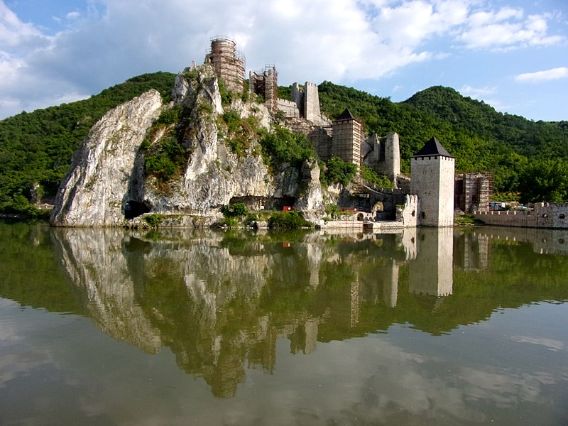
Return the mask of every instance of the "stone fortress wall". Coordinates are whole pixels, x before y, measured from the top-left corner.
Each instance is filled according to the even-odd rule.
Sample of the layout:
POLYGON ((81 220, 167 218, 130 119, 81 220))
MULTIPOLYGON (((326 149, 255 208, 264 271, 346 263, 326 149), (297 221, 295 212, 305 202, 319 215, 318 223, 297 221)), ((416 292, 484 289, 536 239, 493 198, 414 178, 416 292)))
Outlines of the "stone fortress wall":
MULTIPOLYGON (((357 166, 358 172, 363 164, 389 177, 396 185, 400 174, 400 151, 398 134, 390 133, 384 137, 372 135, 365 139, 362 122, 355 118, 348 109, 332 122, 321 113, 317 84, 307 82, 303 85, 293 83, 291 93, 292 101, 278 99, 278 74, 274 65, 269 65, 261 72, 249 72, 249 88, 250 92, 261 96, 270 112, 282 114, 288 126, 309 136, 321 160, 327 160, 332 156, 336 156, 357 166)), ((412 175, 410 192, 401 208, 391 209, 393 226, 415 226, 419 224, 433 226, 452 226, 454 211, 454 160, 436 140, 436 145, 442 152, 434 152, 435 155, 412 157, 412 175)), ((229 89, 239 92, 243 91, 244 60, 237 56, 235 43, 225 38, 218 38, 211 41, 211 51, 206 57, 206 62, 212 64, 218 77, 224 80, 229 89)), ((372 215, 375 209, 372 205, 368 210, 372 215)), ((372 193, 362 194, 370 199, 372 193)))
POLYGON ((539 203, 534 205, 533 211, 478 211, 474 213, 475 218, 489 225, 517 227, 548 228, 555 229, 564 229, 568 228, 568 204, 539 203))

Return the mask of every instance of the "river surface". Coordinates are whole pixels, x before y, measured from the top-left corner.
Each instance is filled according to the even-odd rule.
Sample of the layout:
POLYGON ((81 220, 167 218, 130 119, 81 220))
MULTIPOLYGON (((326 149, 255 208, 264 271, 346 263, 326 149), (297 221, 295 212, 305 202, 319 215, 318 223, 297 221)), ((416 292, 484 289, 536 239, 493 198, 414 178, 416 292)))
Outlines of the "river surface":
POLYGON ((195 232, 134 233, 121 230, 51 229, 42 225, 0 224, 0 425, 352 425, 375 424, 418 425, 567 425, 568 417, 568 232, 484 227, 470 230, 422 229, 384 235, 303 233, 289 234, 262 234, 195 232))

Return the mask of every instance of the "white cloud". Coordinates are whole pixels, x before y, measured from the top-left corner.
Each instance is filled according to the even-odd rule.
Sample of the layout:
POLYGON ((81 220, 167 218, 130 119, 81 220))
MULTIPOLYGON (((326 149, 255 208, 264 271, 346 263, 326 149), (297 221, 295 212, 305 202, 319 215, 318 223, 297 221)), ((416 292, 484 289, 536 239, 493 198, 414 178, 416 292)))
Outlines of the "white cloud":
POLYGON ((554 80, 565 78, 568 78, 568 67, 558 67, 550 69, 541 71, 520 74, 515 77, 515 80, 519 82, 538 82, 554 80))
POLYGON ((481 98, 490 95, 494 94, 496 91, 496 87, 491 87, 487 86, 481 87, 474 87, 467 85, 463 85, 459 91, 464 95, 469 96, 475 98, 481 98))
POLYGON ((432 48, 431 41, 442 39, 462 43, 469 48, 507 48, 557 42, 563 38, 549 34, 546 15, 525 16, 523 10, 508 8, 493 10, 476 0, 285 0, 244 0, 237 2, 226 0, 123 0, 119 2, 107 0, 89 2, 90 7, 84 14, 71 10, 60 19, 67 22, 65 29, 53 35, 46 35, 40 28, 21 20, 0 0, 0 117, 20 111, 95 92, 138 74, 160 70, 177 71, 194 61, 201 63, 212 36, 225 35, 234 38, 247 57, 247 69, 261 69, 267 63, 276 63, 283 85, 298 80, 350 82, 362 79, 378 79, 413 63, 443 59, 450 55, 449 48, 432 48))
POLYGON ((473 13, 470 17, 468 27, 457 37, 467 47, 473 49, 485 48, 499 50, 531 46, 540 46, 558 44, 566 39, 561 36, 552 36, 548 34, 548 15, 530 15, 525 18, 522 9, 503 8, 497 11, 481 11, 473 13))
POLYGON ((67 13, 65 17, 69 20, 73 20, 77 19, 81 16, 80 12, 74 11, 67 13))

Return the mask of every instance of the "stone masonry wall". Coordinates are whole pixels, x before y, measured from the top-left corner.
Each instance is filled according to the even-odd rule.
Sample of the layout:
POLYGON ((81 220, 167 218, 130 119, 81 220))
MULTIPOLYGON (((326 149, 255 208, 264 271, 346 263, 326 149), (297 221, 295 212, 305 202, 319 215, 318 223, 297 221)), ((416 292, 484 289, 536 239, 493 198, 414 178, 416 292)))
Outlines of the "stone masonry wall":
POLYGON ((424 157, 414 157, 411 161, 411 171, 412 175, 411 188, 411 193, 417 195, 420 201, 419 216, 419 224, 429 226, 453 226, 454 186, 454 170, 455 164, 453 158, 441 156, 428 156, 424 157))
POLYGON ((479 211, 474 214, 477 219, 489 225, 518 227, 553 228, 564 229, 568 229, 568 204, 539 203, 535 205, 534 211, 499 211, 481 212, 479 211))
POLYGON ((300 118, 300 112, 295 102, 290 101, 282 99, 277 99, 277 110, 282 112, 286 118, 300 118))

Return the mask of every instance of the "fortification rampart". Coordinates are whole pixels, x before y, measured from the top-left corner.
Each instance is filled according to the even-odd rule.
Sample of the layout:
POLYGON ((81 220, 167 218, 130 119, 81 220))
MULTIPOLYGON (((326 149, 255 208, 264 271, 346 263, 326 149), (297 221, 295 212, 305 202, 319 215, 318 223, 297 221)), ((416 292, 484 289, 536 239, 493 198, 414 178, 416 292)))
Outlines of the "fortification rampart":
POLYGON ((505 211, 475 212, 475 218, 489 225, 517 227, 552 228, 553 229, 568 229, 568 204, 538 203, 532 211, 505 211))
POLYGON ((277 105, 277 110, 282 112, 286 118, 300 118, 300 112, 295 102, 287 100, 281 99, 277 99, 276 107, 277 105))
POLYGON ((404 227, 416 227, 418 222, 419 200, 417 195, 406 195, 404 205, 397 207, 396 212, 396 221, 403 224, 404 227))

